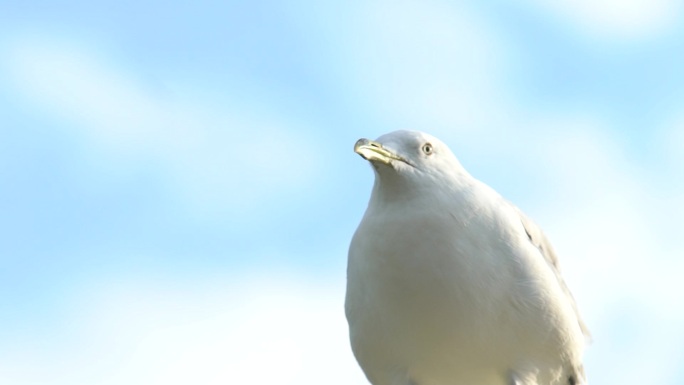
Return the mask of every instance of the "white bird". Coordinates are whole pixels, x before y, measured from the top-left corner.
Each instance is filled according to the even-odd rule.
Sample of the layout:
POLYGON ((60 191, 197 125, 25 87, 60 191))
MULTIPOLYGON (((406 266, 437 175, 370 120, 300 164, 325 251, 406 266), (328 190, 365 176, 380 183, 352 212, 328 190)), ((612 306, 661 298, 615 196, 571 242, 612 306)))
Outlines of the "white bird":
POLYGON ((410 131, 397 131, 382 136, 375 141, 360 138, 353 149, 373 165, 375 180, 367 210, 353 237, 349 250, 345 307, 353 353, 369 381, 374 385, 577 385, 586 383, 582 363, 582 355, 588 334, 572 296, 560 274, 557 257, 542 231, 518 209, 485 184, 472 177, 462 166, 446 145, 428 134, 410 131))

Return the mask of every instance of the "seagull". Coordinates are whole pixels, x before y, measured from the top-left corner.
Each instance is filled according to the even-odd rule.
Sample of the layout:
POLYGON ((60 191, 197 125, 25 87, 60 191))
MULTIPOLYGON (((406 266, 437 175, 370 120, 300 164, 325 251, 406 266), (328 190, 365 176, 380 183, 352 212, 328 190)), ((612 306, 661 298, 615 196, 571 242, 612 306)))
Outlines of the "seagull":
POLYGON ((431 135, 414 131, 396 131, 372 140, 358 139, 353 150, 372 164, 375 174, 375 181, 366 211, 351 241, 348 257, 345 309, 353 354, 372 385, 586 385, 581 356, 590 335, 580 316, 576 303, 560 274, 558 258, 546 236, 535 223, 491 188, 470 175, 445 144, 431 135))

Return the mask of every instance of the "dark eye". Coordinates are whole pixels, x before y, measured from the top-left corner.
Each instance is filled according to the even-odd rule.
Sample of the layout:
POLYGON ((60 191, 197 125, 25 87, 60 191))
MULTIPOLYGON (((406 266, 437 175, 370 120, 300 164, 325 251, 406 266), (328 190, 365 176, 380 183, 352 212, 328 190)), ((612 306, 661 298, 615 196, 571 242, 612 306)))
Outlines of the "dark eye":
POLYGON ((429 143, 425 143, 422 147, 422 151, 427 155, 431 155, 433 152, 433 146, 429 143))

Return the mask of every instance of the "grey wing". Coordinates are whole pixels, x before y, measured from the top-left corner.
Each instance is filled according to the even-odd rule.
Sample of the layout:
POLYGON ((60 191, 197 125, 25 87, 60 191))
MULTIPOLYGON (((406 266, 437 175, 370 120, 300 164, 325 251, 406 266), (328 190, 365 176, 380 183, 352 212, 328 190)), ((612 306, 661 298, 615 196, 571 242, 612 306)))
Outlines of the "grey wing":
POLYGON ((581 317, 575 300, 573 296, 561 275, 558 258, 552 246, 547 238, 540 228, 530 219, 526 215, 516 208, 519 214, 523 226, 530 240, 533 244, 540 252, 554 273, 557 279, 559 284, 570 302, 575 312, 576 317, 580 327, 584 335, 587 339, 591 339, 590 332, 581 317))

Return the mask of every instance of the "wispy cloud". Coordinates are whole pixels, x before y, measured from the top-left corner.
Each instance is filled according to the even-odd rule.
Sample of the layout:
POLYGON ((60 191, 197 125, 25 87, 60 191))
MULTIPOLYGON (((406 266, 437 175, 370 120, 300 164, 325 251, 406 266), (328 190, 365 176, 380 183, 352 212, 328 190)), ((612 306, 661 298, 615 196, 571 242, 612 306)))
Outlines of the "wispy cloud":
POLYGON ((364 383, 363 374, 356 366, 349 347, 343 309, 343 289, 340 275, 325 283, 321 280, 312 285, 311 279, 288 275, 248 278, 224 277, 218 280, 182 284, 147 280, 143 282, 127 281, 91 286, 86 300, 81 298, 66 319, 77 332, 70 335, 70 343, 66 345, 45 340, 40 348, 26 351, 25 356, 1 357, 0 382, 18 385, 35 383, 66 384, 224 384, 229 383, 252 384, 337 384, 364 383))
POLYGON ((199 95, 200 100, 190 100, 153 91, 151 86, 95 54, 94 50, 61 41, 33 39, 17 39, 2 55, 11 77, 11 83, 27 104, 50 113, 87 140, 94 160, 122 167, 138 167, 142 164, 160 165, 167 179, 183 194, 183 199, 201 213, 250 210, 274 192, 300 191, 320 170, 302 149, 312 149, 315 138, 301 129, 308 124, 292 116, 275 113, 269 105, 251 106, 251 111, 238 103, 239 95, 228 90, 223 97, 227 103, 217 110, 217 101, 205 95, 199 95))
POLYGON ((601 40, 605 39, 630 40, 654 37, 673 28, 682 16, 682 10, 681 3, 675 0, 570 0, 548 1, 530 0, 530 3, 548 12, 557 19, 566 21, 576 26, 576 30, 581 34, 601 40))
POLYGON ((344 65, 345 86, 361 105, 372 105, 375 112, 399 127, 408 128, 428 127, 433 129, 469 130, 488 121, 491 113, 487 108, 496 97, 494 86, 501 75, 501 64, 506 62, 506 47, 487 20, 462 3, 448 4, 436 1, 420 2, 362 2, 348 10, 346 16, 352 19, 355 27, 348 35, 334 40, 336 60, 344 65))
POLYGON ((675 277, 684 267, 677 256, 684 254, 684 246, 670 229, 678 226, 672 216, 684 203, 684 191, 680 187, 676 198, 672 198, 672 192, 630 156, 624 143, 599 119, 578 119, 573 116, 540 120, 540 127, 547 127, 546 133, 540 129, 537 145, 543 164, 546 197, 545 202, 527 202, 549 234, 561 257, 562 267, 594 335, 594 342, 587 351, 587 366, 591 380, 597 383, 619 381, 632 384, 635 379, 648 378, 655 383, 673 383, 677 375, 673 357, 681 356, 684 334, 679 326, 684 319, 684 306, 679 306, 678 293, 684 291, 684 283, 675 277), (563 130, 549 131, 548 126, 563 130))

